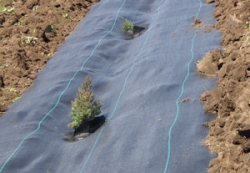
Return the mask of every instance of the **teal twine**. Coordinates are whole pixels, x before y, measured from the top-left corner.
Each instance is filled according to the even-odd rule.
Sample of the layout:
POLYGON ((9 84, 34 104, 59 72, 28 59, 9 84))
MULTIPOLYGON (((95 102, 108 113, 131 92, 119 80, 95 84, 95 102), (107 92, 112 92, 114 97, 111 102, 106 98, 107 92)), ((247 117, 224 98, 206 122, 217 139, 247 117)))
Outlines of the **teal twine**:
MULTIPOLYGON (((181 88, 181 92, 179 96, 178 97, 175 102, 176 106, 176 111, 175 118, 168 132, 168 150, 167 159, 166 161, 164 173, 166 173, 168 169, 169 162, 171 154, 171 136, 172 130, 174 126, 175 125, 178 118, 179 112, 179 105, 178 103, 184 92, 184 90, 185 84, 187 80, 189 75, 190 75, 190 65, 193 60, 194 56, 193 50, 194 46, 194 41, 197 34, 198 33, 195 33, 192 39, 191 46, 191 50, 190 48, 191 53, 191 57, 189 62, 188 63, 187 68, 188 66, 187 73, 183 82, 182 83, 181 88)), ((199 0, 200 4, 200 5, 195 17, 197 18, 202 6, 202 2, 199 0)))
MULTIPOLYGON (((147 30, 147 35, 142 47, 137 55, 138 56, 135 56, 133 63, 129 72, 125 79, 124 84, 120 93, 116 101, 114 109, 112 112, 112 113, 109 118, 108 121, 109 122, 112 117, 113 117, 116 110, 121 97, 124 91, 127 84, 127 82, 133 70, 136 63, 137 58, 139 57, 143 50, 148 40, 152 26, 147 30)), ((98 135, 92 148, 91 149, 91 150, 80 172, 81 173, 83 173, 84 170, 86 165, 88 162, 99 140, 105 126, 103 126, 98 135)), ((157 9, 158 13, 157 11, 157 16, 155 20, 154 19, 153 24, 155 23, 159 16, 160 12, 159 9, 160 11, 160 5, 157 9)))

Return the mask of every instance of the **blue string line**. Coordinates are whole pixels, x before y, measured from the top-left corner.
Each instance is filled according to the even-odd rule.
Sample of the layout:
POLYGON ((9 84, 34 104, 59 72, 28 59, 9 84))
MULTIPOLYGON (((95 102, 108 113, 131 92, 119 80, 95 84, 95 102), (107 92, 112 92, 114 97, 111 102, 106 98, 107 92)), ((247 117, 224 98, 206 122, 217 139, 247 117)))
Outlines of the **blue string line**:
POLYGON ((57 101, 54 107, 42 118, 38 124, 38 126, 34 131, 30 133, 26 136, 23 139, 17 147, 8 158, 2 166, 0 170, 0 173, 1 173, 4 168, 6 165, 10 160, 13 156, 19 149, 26 139, 28 138, 39 130, 43 121, 44 121, 51 112, 53 112, 60 102, 62 96, 68 89, 73 80, 80 70, 82 70, 85 65, 90 58, 91 58, 98 47, 102 41, 109 33, 113 31, 114 28, 118 18, 118 15, 124 4, 125 4, 126 0, 124 0, 121 6, 117 12, 115 18, 115 20, 110 30, 103 36, 101 38, 98 42, 94 49, 93 49, 91 54, 88 57, 83 63, 80 69, 76 71, 69 81, 66 87, 63 91, 59 96, 57 101))
MULTIPOLYGON (((137 55, 134 59, 133 63, 129 72, 125 79, 123 87, 121 91, 115 104, 115 105, 114 109, 112 113, 107 121, 107 123, 109 122, 112 117, 113 117, 116 110, 121 97, 124 91, 127 84, 127 82, 133 70, 136 63, 137 58, 139 57, 143 50, 148 40, 150 33, 150 32, 153 27, 152 25, 147 31, 147 35, 142 47, 137 55)), ((82 168, 80 172, 81 173, 83 173, 85 167, 89 160, 89 159, 93 152, 99 140, 105 126, 103 126, 100 131, 92 148, 82 168)), ((154 19, 153 24, 155 23, 158 18, 158 17, 160 13, 159 9, 160 5, 157 9, 158 13, 157 11, 157 16, 155 20, 154 19)))
MULTIPOLYGON (((176 121, 177 121, 180 109, 179 110, 179 105, 178 103, 184 92, 184 90, 185 84, 187 80, 190 73, 190 65, 193 60, 194 56, 193 50, 194 46, 194 41, 197 34, 198 33, 195 33, 192 39, 191 47, 190 52, 191 50, 191 58, 189 62, 188 63, 187 68, 188 66, 187 73, 183 82, 182 83, 181 88, 181 92, 179 96, 178 97, 175 102, 176 106, 176 113, 175 118, 169 130, 168 135, 168 152, 165 168, 164 173, 166 173, 168 168, 170 158, 171 150, 171 135, 172 129, 176 123, 176 121)), ((200 5, 195 17, 197 18, 202 6, 202 2, 199 0, 200 4, 200 5)))

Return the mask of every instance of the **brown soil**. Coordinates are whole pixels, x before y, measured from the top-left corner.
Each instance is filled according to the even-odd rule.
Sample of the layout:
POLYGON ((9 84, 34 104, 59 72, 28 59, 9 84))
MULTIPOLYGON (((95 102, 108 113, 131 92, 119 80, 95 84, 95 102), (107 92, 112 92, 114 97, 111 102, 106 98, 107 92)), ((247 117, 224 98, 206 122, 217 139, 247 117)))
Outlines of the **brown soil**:
POLYGON ((0 81, 0 115, 4 113, 9 105, 17 99, 20 98, 21 93, 26 89, 31 86, 33 81, 36 77, 37 72, 39 72, 56 51, 58 47, 74 29, 78 23, 87 13, 92 6, 100 0, 71 0, 63 1, 57 0, 53 1, 49 0, 19 0, 15 1, 9 0, 0 0, 0 81), (1 11, 3 4, 6 7, 6 11, 1 11))
POLYGON ((209 172, 214 173, 249 173, 250 169, 249 165, 250 161, 250 94, 250 0, 207 0, 207 3, 215 2, 215 8, 214 16, 217 21, 214 27, 222 32, 222 50, 215 50, 207 54, 197 65, 197 71, 205 75, 216 77, 218 77, 217 87, 209 91, 202 94, 201 99, 205 104, 204 109, 208 112, 217 115, 217 118, 211 122, 203 124, 211 130, 205 141, 206 144, 212 152, 216 152, 219 156, 210 162, 209 168, 209 172))

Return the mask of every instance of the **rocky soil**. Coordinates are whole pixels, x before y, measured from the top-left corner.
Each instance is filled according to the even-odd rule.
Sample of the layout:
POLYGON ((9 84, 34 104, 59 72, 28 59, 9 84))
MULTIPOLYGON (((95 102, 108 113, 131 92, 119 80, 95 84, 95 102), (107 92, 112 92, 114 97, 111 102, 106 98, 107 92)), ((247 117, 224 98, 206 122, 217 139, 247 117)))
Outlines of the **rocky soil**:
POLYGON ((209 91, 202 94, 201 101, 205 103, 204 108, 207 112, 217 115, 216 119, 210 122, 203 124, 211 130, 205 141, 210 150, 218 154, 218 157, 214 159, 210 162, 209 169, 209 173, 249 173, 250 169, 249 165, 250 161, 250 82, 250 0, 207 0, 207 3, 214 3, 216 8, 214 14, 216 21, 214 28, 220 30, 222 34, 221 48, 208 53, 197 65, 197 71, 205 75, 216 77, 218 78, 217 87, 209 91))
POLYGON ((49 0, 0 0, 0 115, 5 113, 9 105, 21 97, 22 92, 31 86, 38 73, 57 50, 58 47, 74 29, 80 20, 87 14, 91 7, 100 0, 69 0, 65 1, 57 0, 53 1, 49 0))

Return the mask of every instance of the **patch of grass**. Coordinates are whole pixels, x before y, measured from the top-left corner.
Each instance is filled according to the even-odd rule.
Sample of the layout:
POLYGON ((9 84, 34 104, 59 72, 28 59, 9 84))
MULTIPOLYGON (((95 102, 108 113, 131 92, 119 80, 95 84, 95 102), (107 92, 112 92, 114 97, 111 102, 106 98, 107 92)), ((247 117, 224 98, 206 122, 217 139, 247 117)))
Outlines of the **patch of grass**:
POLYGON ((134 26, 132 22, 130 20, 126 19, 123 23, 122 26, 122 30, 125 31, 133 31, 134 26))

